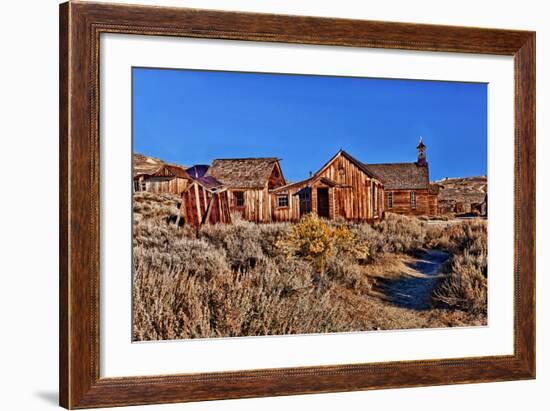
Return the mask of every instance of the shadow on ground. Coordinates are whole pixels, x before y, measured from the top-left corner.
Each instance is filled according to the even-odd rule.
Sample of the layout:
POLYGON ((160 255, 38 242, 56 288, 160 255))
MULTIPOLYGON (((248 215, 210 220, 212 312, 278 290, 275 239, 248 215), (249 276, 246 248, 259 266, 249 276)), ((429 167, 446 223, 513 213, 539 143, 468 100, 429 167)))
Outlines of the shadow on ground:
POLYGON ((448 253, 438 250, 429 250, 420 253, 415 261, 407 264, 414 274, 405 274, 399 279, 387 282, 382 288, 387 300, 399 307, 417 310, 427 310, 431 308, 430 301, 431 294, 433 289, 437 283, 442 265, 446 262, 449 256, 448 253))

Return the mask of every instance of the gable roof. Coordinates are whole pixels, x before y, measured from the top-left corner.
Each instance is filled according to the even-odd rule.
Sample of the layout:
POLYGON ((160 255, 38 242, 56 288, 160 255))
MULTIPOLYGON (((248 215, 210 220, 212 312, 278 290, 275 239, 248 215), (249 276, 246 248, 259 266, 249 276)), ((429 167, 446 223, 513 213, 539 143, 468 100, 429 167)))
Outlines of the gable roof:
POLYGON ((175 177, 187 179, 191 179, 191 178, 184 168, 179 166, 173 165, 167 165, 165 164, 152 174, 151 173, 150 177, 175 177))
POLYGON ((344 150, 340 149, 334 156, 323 165, 320 169, 307 179, 303 180, 302 182, 315 179, 325 171, 340 155, 344 157, 349 161, 356 166, 368 176, 372 178, 378 179, 378 176, 374 173, 364 164, 348 153, 344 150))
POLYGON ((384 190, 401 189, 429 189, 430 185, 428 167, 419 165, 416 163, 390 163, 386 164, 364 164, 364 166, 379 178, 384 185, 384 190))
POLYGON ((373 178, 379 179, 378 175, 374 173, 364 164, 355 158, 345 151, 341 149, 320 171, 318 173, 327 166, 335 159, 337 158, 340 153, 342 155, 354 164, 366 174, 370 177, 373 178))
POLYGON ((292 183, 289 183, 280 187, 270 190, 273 192, 283 192, 289 188, 302 185, 306 185, 310 182, 318 179, 323 182, 323 183, 332 187, 341 186, 341 185, 330 179, 326 177, 322 177, 321 175, 326 168, 327 168, 341 155, 348 159, 352 163, 371 178, 383 181, 375 174, 364 164, 359 161, 344 150, 341 149, 327 162, 315 173, 306 179, 292 183))
POLYGON ((224 159, 215 159, 205 175, 214 177, 226 186, 236 188, 262 188, 266 186, 275 166, 279 162, 277 158, 269 157, 271 158, 246 158, 224 159))

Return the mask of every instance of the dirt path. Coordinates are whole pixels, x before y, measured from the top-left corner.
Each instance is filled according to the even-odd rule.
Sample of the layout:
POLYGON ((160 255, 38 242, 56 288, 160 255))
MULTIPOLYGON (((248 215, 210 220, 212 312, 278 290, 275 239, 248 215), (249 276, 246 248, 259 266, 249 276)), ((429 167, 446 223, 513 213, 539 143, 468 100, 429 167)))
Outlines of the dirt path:
POLYGON ((441 267, 449 257, 448 253, 438 250, 427 250, 420 255, 417 259, 407 264, 410 270, 398 279, 387 282, 382 288, 382 290, 388 301, 399 307, 417 310, 425 310, 430 308, 430 295, 437 281, 441 267))

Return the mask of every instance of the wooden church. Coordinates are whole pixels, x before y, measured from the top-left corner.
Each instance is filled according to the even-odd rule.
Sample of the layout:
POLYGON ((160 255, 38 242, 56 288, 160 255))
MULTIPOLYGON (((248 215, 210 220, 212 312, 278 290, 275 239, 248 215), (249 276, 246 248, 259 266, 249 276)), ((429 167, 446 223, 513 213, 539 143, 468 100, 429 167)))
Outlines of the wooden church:
POLYGON ((367 168, 383 182, 385 194, 384 203, 385 211, 405 215, 425 215, 432 216, 438 214, 438 202, 439 186, 435 184, 430 183, 429 172, 429 167, 426 155, 426 147, 421 137, 417 147, 417 161, 412 163, 365 164, 367 168))

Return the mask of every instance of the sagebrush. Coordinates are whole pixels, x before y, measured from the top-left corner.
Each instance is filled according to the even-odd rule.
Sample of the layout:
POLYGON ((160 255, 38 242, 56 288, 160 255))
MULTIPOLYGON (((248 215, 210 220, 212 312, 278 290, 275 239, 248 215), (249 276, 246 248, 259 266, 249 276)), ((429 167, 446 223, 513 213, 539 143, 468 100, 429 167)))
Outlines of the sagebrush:
POLYGON ((436 327, 484 323, 486 314, 486 224, 481 220, 443 226, 431 226, 417 219, 388 214, 385 220, 372 225, 338 221, 327 221, 310 214, 298 224, 281 223, 257 224, 246 222, 234 214, 231 225, 209 225, 198 231, 170 223, 179 206, 177 197, 147 193, 136 193, 134 205, 133 339, 146 340, 315 333, 404 328, 436 327), (393 270, 397 275, 405 268, 406 256, 424 248, 442 248, 451 254, 446 269, 447 275, 439 283, 433 296, 434 308, 425 312, 416 312, 393 306, 380 297, 376 287, 378 273, 393 270))

